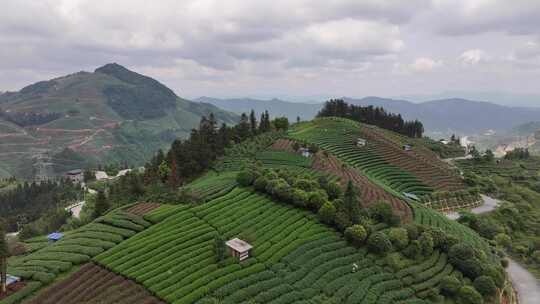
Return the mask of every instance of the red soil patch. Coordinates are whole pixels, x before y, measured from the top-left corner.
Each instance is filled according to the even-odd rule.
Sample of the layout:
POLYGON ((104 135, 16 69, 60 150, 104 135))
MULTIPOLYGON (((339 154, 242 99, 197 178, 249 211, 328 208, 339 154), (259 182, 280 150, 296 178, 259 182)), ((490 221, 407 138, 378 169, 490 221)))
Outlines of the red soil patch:
POLYGON ((161 206, 161 204, 157 203, 139 203, 127 209, 126 211, 133 214, 137 215, 142 216, 161 206))
POLYGON ((361 128, 361 136, 365 137, 368 141, 368 145, 372 145, 378 153, 388 163, 394 165, 414 174, 422 182, 438 190, 452 191, 456 190, 460 190, 464 188, 461 178, 452 172, 447 164, 438 159, 435 154, 420 146, 415 146, 412 151, 404 151, 398 141, 389 138, 376 129, 368 128, 361 128))
POLYGON ((275 141, 270 148, 276 150, 281 150, 289 152, 295 152, 293 148, 294 141, 287 139, 279 139, 275 141))
POLYGON ((66 304, 89 303, 111 304, 115 303, 138 304, 163 304, 165 303, 153 296, 143 287, 136 283, 93 263, 87 263, 81 269, 62 281, 55 284, 36 295, 28 304, 66 304))
POLYGON ((388 202, 403 221, 408 222, 412 220, 412 211, 407 203, 394 196, 372 182, 366 177, 358 173, 356 169, 345 166, 344 167, 342 162, 332 155, 325 156, 323 152, 318 152, 314 159, 313 169, 331 174, 339 177, 344 188, 349 180, 355 185, 360 193, 361 204, 365 207, 369 207, 377 202, 382 201, 388 202))
POLYGON ((4 299, 4 298, 8 297, 18 291, 24 288, 27 285, 23 282, 18 282, 11 284, 8 286, 7 287, 7 292, 5 293, 1 293, 0 291, 0 300, 4 299))

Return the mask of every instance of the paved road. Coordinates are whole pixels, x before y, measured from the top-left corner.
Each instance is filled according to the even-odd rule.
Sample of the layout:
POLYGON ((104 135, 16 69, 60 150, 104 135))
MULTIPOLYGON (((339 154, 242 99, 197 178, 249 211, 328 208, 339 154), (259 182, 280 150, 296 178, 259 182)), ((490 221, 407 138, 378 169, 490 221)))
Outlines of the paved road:
POLYGON ((472 155, 465 155, 467 156, 459 157, 451 158, 441 159, 444 161, 448 163, 451 163, 456 160, 461 160, 472 159, 472 155))
MULTIPOLYGON (((520 304, 540 304, 540 283, 534 276, 518 263, 511 259, 509 259, 509 266, 507 271, 518 293, 520 304)), ((500 203, 500 201, 484 195, 481 195, 484 202, 481 206, 471 209, 471 213, 479 214, 489 212, 495 209, 500 203)), ((456 212, 446 214, 448 218, 455 219, 459 218, 459 214, 456 212)))
MULTIPOLYGON (((500 203, 500 201, 498 200, 485 195, 481 195, 482 201, 483 199, 483 204, 479 206, 469 210, 471 212, 475 214, 480 214, 489 212, 494 210, 500 203)), ((451 219, 455 220, 459 218, 459 216, 458 212, 448 212, 450 213, 446 213, 446 216, 451 219)))
POLYGON ((518 297, 521 304, 536 304, 540 303, 540 282, 530 273, 523 267, 516 262, 509 258, 509 266, 507 270, 518 293, 518 297))

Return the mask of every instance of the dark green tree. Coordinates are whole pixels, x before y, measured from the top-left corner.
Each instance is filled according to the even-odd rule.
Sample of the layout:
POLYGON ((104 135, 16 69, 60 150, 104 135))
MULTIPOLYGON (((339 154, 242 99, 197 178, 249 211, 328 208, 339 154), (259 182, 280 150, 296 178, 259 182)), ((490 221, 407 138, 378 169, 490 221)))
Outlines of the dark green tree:
POLYGON ((483 304, 483 299, 482 297, 473 287, 469 286, 462 286, 459 291, 458 294, 459 303, 466 304, 483 304))
POLYGON ((249 137, 251 133, 251 129, 248 117, 245 113, 242 113, 241 116, 239 124, 236 127, 237 138, 237 142, 243 141, 249 137))
POLYGON ((350 221, 354 224, 359 223, 360 217, 360 204, 358 200, 356 190, 354 186, 351 181, 349 181, 343 198, 344 203, 345 211, 349 216, 350 221))
POLYGON ((479 276, 479 277, 475 279, 473 285, 476 290, 485 297, 487 298, 495 295, 497 290, 497 288, 492 278, 488 276, 479 276))
POLYGON ((254 110, 251 110, 249 118, 250 122, 250 127, 251 133, 252 135, 256 135, 258 130, 257 127, 258 129, 257 121, 254 110))
POLYGON ((109 203, 105 194, 104 191, 98 191, 96 196, 94 208, 93 217, 96 218, 105 214, 110 207, 109 203))
POLYGON ((287 117, 278 117, 274 119, 273 122, 274 127, 278 130, 284 131, 288 129, 289 127, 289 122, 287 117))
POLYGON ((327 224, 332 224, 334 221, 336 213, 336 208, 332 203, 327 201, 322 206, 319 210, 318 213, 319 217, 321 221, 327 224))
POLYGON ((391 251, 393 247, 392 248, 392 244, 390 240, 386 234, 382 232, 375 232, 370 235, 367 242, 369 250, 374 253, 383 255, 391 251))
POLYGON ((1 293, 6 293, 6 288, 7 266, 7 259, 9 255, 8 245, 7 242, 6 235, 5 231, 3 227, 0 227, 0 283, 1 293))
POLYGON ((346 239, 352 244, 356 247, 359 247, 363 245, 367 237, 367 232, 365 228, 361 225, 354 225, 347 228, 344 233, 346 239))

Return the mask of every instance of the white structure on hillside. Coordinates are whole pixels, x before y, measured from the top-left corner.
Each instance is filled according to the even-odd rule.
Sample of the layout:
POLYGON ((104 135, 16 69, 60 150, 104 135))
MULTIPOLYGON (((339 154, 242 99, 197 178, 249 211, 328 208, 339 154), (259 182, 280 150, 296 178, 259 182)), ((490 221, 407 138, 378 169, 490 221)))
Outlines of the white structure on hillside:
POLYGON ((363 147, 367 145, 367 140, 362 138, 358 138, 356 144, 359 147, 363 147))
POLYGON ((306 157, 310 157, 311 155, 311 153, 308 148, 302 147, 299 150, 299 152, 302 156, 306 157))
POLYGON ((83 171, 80 169, 75 169, 77 170, 73 170, 66 172, 65 177, 69 179, 74 183, 82 183, 84 180, 83 171))
POLYGON ((230 240, 225 243, 228 248, 231 255, 231 256, 236 257, 241 261, 242 261, 248 258, 250 252, 253 247, 248 243, 240 239, 236 238, 230 240))

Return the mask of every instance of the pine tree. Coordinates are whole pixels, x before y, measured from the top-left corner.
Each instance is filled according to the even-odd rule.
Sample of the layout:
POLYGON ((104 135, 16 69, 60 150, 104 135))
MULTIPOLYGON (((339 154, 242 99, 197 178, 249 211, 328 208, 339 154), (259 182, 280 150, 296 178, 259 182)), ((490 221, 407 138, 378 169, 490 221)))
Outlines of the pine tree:
POLYGON ((8 246, 6 238, 6 234, 3 228, 4 227, 0 227, 0 275, 1 293, 6 293, 7 265, 7 258, 9 254, 8 246))
POLYGON ((257 133, 257 121, 254 110, 252 109, 250 113, 249 119, 250 121, 250 130, 252 135, 256 135, 257 133))
POLYGON ((102 191, 98 191, 95 201, 93 217, 96 218, 106 213, 109 208, 110 207, 104 192, 102 191))
POLYGON ((250 126, 248 116, 244 113, 242 113, 239 124, 237 126, 237 133, 239 141, 245 140, 245 139, 249 137, 250 133, 250 126))
POLYGON ((347 185, 347 188, 344 195, 344 204, 346 211, 348 214, 353 224, 357 224, 359 222, 360 216, 360 211, 359 202, 357 198, 357 195, 356 190, 353 185, 351 181, 349 181, 347 185))

